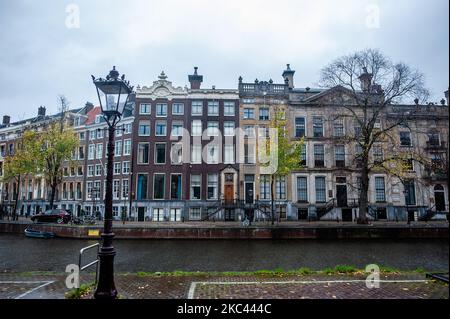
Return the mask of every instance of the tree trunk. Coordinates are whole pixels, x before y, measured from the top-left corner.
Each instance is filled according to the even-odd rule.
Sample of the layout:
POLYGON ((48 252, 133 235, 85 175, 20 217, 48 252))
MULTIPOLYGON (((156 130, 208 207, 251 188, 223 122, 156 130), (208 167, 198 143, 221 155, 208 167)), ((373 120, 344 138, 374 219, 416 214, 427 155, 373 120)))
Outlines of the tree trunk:
POLYGON ((56 193, 57 183, 54 181, 53 181, 50 187, 51 189, 49 201, 50 209, 53 209, 54 205, 55 197, 56 193))
POLYGON ((275 183, 274 182, 275 176, 272 175, 271 182, 271 224, 274 225, 275 217, 275 191, 274 187, 275 183))
POLYGON ((14 195, 14 196, 16 199, 15 201, 13 210, 12 215, 12 220, 14 221, 18 220, 17 209, 19 200, 20 190, 21 180, 21 176, 19 175, 18 177, 16 191, 14 195))
POLYGON ((368 210, 368 194, 369 180, 367 163, 367 159, 363 159, 362 162, 361 179, 360 201, 359 206, 359 213, 357 223, 360 224, 368 224, 367 212, 368 210))

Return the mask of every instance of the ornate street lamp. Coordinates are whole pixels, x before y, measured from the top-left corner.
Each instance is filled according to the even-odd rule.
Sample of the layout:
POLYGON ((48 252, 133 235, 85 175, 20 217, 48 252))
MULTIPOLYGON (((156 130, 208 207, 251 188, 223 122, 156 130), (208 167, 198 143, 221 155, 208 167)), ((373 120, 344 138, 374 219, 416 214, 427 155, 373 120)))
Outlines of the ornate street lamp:
POLYGON ((107 174, 105 198, 104 231, 101 235, 102 239, 102 244, 98 255, 100 263, 98 284, 94 296, 97 299, 116 299, 117 293, 114 282, 114 257, 116 253, 113 244, 114 233, 112 232, 113 186, 112 188, 113 176, 114 148, 115 148, 114 142, 116 126, 121 119, 130 94, 133 90, 128 81, 125 81, 125 75, 119 77, 119 73, 114 66, 105 79, 92 76, 93 82, 96 87, 102 113, 103 116, 108 125, 107 168, 107 174))

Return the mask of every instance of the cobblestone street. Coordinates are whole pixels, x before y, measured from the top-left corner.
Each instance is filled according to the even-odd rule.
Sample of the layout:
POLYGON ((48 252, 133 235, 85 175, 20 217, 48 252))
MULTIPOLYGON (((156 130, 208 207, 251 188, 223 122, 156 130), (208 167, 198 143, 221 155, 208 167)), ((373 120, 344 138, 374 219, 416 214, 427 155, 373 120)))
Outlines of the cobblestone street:
MULTIPOLYGON (((366 287, 364 275, 330 275, 318 274, 303 276, 169 276, 142 276, 127 274, 116 275, 116 285, 121 298, 130 299, 237 299, 384 299, 449 299, 448 285, 428 279, 422 274, 382 275, 379 289, 370 289, 366 287)), ((65 277, 61 274, 23 274, 5 273, 0 275, 0 299, 62 299, 68 290, 65 286, 65 277)), ((84 275, 82 282, 89 282, 93 277, 84 275)))

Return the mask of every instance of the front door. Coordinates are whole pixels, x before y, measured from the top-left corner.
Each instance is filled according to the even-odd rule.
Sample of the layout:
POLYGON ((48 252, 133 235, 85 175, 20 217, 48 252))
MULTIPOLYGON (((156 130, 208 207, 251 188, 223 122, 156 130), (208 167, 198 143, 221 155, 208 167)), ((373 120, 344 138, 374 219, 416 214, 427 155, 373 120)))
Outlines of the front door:
POLYGON ((336 187, 337 195, 336 193, 337 199, 337 206, 340 207, 348 207, 347 200, 347 186, 345 185, 337 185, 336 187))
POLYGON ((234 198, 234 185, 232 184, 228 184, 226 185, 225 186, 225 192, 224 196, 226 204, 227 203, 229 203, 233 202, 234 198))
POLYGON ((145 207, 138 207, 138 221, 144 221, 145 219, 145 207))
POLYGON ((446 211, 445 199, 445 195, 444 191, 436 190, 435 191, 435 198, 436 210, 437 212, 441 212, 446 211))
POLYGON ((225 221, 234 221, 235 219, 235 213, 234 209, 225 209, 225 221))
POLYGON ((246 182, 245 185, 245 203, 248 204, 253 204, 254 202, 254 183, 252 182, 246 182))

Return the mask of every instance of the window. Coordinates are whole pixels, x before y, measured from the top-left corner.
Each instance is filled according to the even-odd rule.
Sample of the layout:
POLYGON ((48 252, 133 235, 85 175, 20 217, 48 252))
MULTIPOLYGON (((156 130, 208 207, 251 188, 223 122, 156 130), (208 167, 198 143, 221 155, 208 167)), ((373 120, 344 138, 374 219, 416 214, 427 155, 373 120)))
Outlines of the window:
POLYGON ((408 205, 412 205, 412 206, 416 205, 415 186, 414 181, 410 180, 409 181, 405 181, 404 185, 405 193, 405 204, 408 205))
POLYGON ((153 213, 152 220, 155 222, 159 222, 164 221, 164 209, 162 208, 155 208, 153 209, 153 213))
POLYGON ((102 159, 103 157, 103 144, 97 144, 96 147, 96 159, 102 159))
POLYGON ((165 174, 154 174, 154 191, 153 198, 156 199, 164 199, 165 189, 165 174))
POLYGON ((166 117, 167 115, 167 104, 158 103, 157 105, 156 103, 156 117, 166 117))
POLYGON ((384 177, 375 177, 375 181, 376 197, 376 202, 385 202, 385 182, 384 177))
POLYGON ((276 193, 277 199, 286 199, 286 177, 284 176, 280 176, 276 178, 276 193))
POLYGON ((79 135, 79 140, 85 140, 86 135, 85 132, 80 132, 79 135))
POLYGON ((117 129, 115 132, 115 136, 117 137, 121 137, 122 136, 123 130, 121 129, 117 129))
POLYGON ((93 182, 87 182, 86 186, 87 188, 87 197, 88 199, 92 199, 93 197, 93 182))
POLYGON ((148 164, 149 162, 149 144, 147 143, 139 143, 138 148, 138 164, 148 164))
POLYGON ((225 121, 224 124, 224 136, 233 136, 236 134, 234 133, 235 127, 235 123, 231 121, 225 121))
POLYGON ((264 126, 259 126, 258 129, 258 134, 259 138, 268 138, 270 137, 269 132, 270 134, 269 128, 264 126))
POLYGON ((339 119, 335 119, 333 123, 333 136, 336 137, 343 137, 344 135, 344 122, 343 118, 337 118, 339 119))
POLYGON ((255 146, 254 144, 250 144, 246 143, 245 145, 244 143, 244 163, 247 164, 255 164, 256 160, 255 146))
POLYGON ((155 135, 158 136, 166 136, 167 132, 167 125, 166 121, 158 121, 156 122, 155 131, 155 135))
POLYGON ((201 208, 197 207, 198 208, 190 208, 189 215, 190 213, 189 218, 191 220, 200 220, 201 218, 201 208))
POLYGON ((307 203, 308 201, 308 194, 307 177, 297 177, 297 200, 302 203, 307 203))
POLYGON ((247 138, 255 138, 255 127, 252 125, 247 125, 245 126, 244 127, 244 137, 247 138))
POLYGON ((142 115, 146 115, 151 114, 151 104, 143 103, 141 103, 140 106, 140 114, 142 115))
POLYGON ((341 167, 339 168, 345 167, 345 146, 343 145, 336 145, 335 148, 335 157, 336 167, 341 167))
POLYGON ((94 165, 89 165, 87 166, 88 170, 88 177, 90 177, 94 176, 94 165))
POLYGON ((302 118, 296 118, 295 121, 295 137, 300 138, 306 136, 305 123, 305 118, 301 117, 302 118))
POLYGON ((122 140, 118 140, 120 141, 115 141, 115 156, 121 156, 122 152, 122 140))
POLYGON ((404 132, 400 132, 400 142, 401 146, 412 146, 411 139, 411 133, 406 131, 404 132))
POLYGON ((181 122, 174 122, 172 123, 172 127, 171 136, 177 137, 182 136, 183 136, 183 123, 181 122))
POLYGON ((252 108, 244 108, 243 117, 245 119, 254 119, 254 109, 252 108))
POLYGON ((208 145, 207 148, 207 163, 210 164, 218 164, 219 160, 219 147, 216 145, 208 145))
POLYGON ((154 158, 155 164, 165 164, 166 160, 166 144, 164 143, 155 143, 155 160, 154 158))
POLYGON ((315 180, 316 201, 318 203, 325 203, 326 201, 326 192, 325 177, 316 177, 315 180))
POLYGON ((114 175, 118 175, 121 174, 122 168, 122 164, 121 162, 118 162, 114 163, 114 175))
POLYGON ((243 104, 255 104, 256 100, 254 99, 243 99, 243 104))
POLYGON ((382 163, 384 159, 382 146, 380 145, 374 145, 373 148, 374 163, 376 164, 380 164, 382 163))
POLYGON ((97 139, 102 139, 104 137, 104 133, 103 129, 97 129, 97 139))
POLYGON ((263 200, 269 200, 271 195, 270 184, 270 175, 260 175, 260 199, 263 200))
POLYGON ((202 134, 202 124, 201 120, 193 120, 192 123, 192 136, 201 136, 202 134))
POLYGON ((208 122, 207 125, 207 132, 208 136, 218 136, 219 134, 219 123, 217 122, 208 122))
POLYGON ((219 114, 219 102, 212 101, 208 102, 208 115, 211 116, 218 116, 219 114))
POLYGON ((172 222, 181 221, 181 209, 179 208, 171 208, 170 211, 170 221, 172 222))
POLYGON ((88 158, 89 160, 93 160, 95 157, 95 150, 96 146, 94 144, 90 144, 89 147, 88 154, 88 158))
POLYGON ((235 116, 235 103, 233 102, 224 102, 224 116, 235 116))
POLYGON ((97 164, 96 166, 95 164, 95 176, 101 176, 102 172, 102 166, 101 164, 97 164))
POLYGON ((89 133, 89 139, 91 140, 95 140, 96 138, 96 132, 98 131, 94 130, 90 130, 89 133))
POLYGON ((80 146, 78 150, 78 158, 79 160, 83 160, 85 156, 84 153, 84 146, 80 146))
POLYGON ((126 124, 124 124, 124 134, 131 134, 132 132, 132 124, 130 123, 126 124))
MULTIPOLYGON (((78 176, 83 176, 83 166, 78 166, 77 173, 78 176)), ((0 169, 0 173, 1 175, 1 171, 0 169)))
POLYGON ((431 133, 427 136, 429 137, 429 141, 428 142, 429 146, 438 146, 440 145, 440 141, 439 134, 437 133, 431 133))
POLYGON ((127 179, 123 179, 122 182, 122 198, 126 199, 126 197, 127 199, 130 192, 130 188, 129 181, 127 179))
POLYGON ((170 153, 171 159, 171 163, 175 165, 178 165, 183 163, 183 144, 181 143, 173 143, 171 149, 171 155, 170 153))
POLYGON ((264 121, 268 121, 269 119, 269 109, 267 108, 260 108, 259 111, 259 120, 264 121))
POLYGON ((123 162, 122 165, 122 174, 129 174, 130 172, 130 162, 123 162))
POLYGON ((137 189, 137 200, 140 200, 147 199, 147 185, 148 181, 147 176, 146 174, 138 174, 138 179, 137 177, 138 182, 137 189))
POLYGON ((313 135, 315 138, 319 138, 324 136, 323 127, 323 118, 321 117, 313 117, 313 135))
POLYGON ((171 199, 174 200, 181 200, 182 198, 182 175, 180 174, 172 174, 171 177, 171 199))
POLYGON ((300 162, 300 166, 305 167, 307 166, 307 146, 305 143, 302 147, 301 151, 300 162))
POLYGON ((172 106, 172 115, 183 115, 184 113, 184 104, 182 103, 173 103, 172 106))
POLYGON ((99 200, 101 195, 101 182, 99 181, 95 181, 94 184, 94 188, 93 190, 95 199, 99 200))
POLYGON ((190 179, 191 184, 190 191, 190 199, 193 200, 200 200, 201 198, 201 175, 196 174, 192 174, 194 175, 191 175, 191 181, 190 179))
POLYGON ((234 145, 225 145, 224 148, 224 164, 234 164, 235 162, 234 145))
POLYGON ((128 140, 124 140, 123 153, 123 155, 131 155, 131 141, 129 138, 128 140))
POLYGON ((211 200, 212 199, 218 199, 218 174, 208 174, 207 179, 207 199, 211 200))
POLYGON ((113 183, 113 198, 115 199, 119 199, 120 197, 120 180, 114 180, 113 183))
POLYGON ((191 160, 192 163, 195 164, 201 164, 202 160, 202 146, 200 145, 192 145, 191 160))
POLYGON ((315 167, 317 167, 321 168, 325 166, 324 163, 324 145, 316 145, 318 144, 314 145, 314 157, 315 167))
POLYGON ((139 121, 139 130, 138 135, 141 136, 150 136, 150 122, 148 121, 139 121))
POLYGON ((203 102, 201 101, 193 101, 191 105, 191 115, 194 116, 201 116, 203 113, 203 102))

